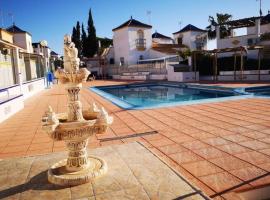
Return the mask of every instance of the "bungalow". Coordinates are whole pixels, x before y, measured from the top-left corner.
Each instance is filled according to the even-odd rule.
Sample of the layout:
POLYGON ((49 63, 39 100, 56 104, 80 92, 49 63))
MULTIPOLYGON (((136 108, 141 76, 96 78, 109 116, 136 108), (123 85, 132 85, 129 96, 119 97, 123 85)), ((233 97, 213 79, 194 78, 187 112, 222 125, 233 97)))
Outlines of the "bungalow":
POLYGON ((178 45, 173 44, 173 40, 169 37, 156 32, 152 35, 152 26, 141 22, 136 20, 131 17, 128 21, 113 29, 113 37, 114 57, 114 61, 116 65, 125 66, 136 65, 139 61, 151 59, 153 63, 153 59, 158 59, 161 57, 171 56, 172 55, 177 56, 177 51, 184 47, 182 44, 178 45))

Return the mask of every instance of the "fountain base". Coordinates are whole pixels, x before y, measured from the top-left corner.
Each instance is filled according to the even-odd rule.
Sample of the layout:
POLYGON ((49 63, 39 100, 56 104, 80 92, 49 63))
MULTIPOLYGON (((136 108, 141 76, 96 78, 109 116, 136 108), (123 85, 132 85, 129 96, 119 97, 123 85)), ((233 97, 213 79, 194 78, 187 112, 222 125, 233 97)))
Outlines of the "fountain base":
POLYGON ((49 182, 57 185, 68 186, 73 186, 83 184, 88 182, 95 178, 101 176, 106 173, 107 169, 107 165, 105 161, 97 157, 89 156, 88 158, 89 164, 89 166, 83 170, 72 172, 66 170, 66 165, 67 159, 62 160, 53 165, 52 166, 48 171, 48 178, 49 182))

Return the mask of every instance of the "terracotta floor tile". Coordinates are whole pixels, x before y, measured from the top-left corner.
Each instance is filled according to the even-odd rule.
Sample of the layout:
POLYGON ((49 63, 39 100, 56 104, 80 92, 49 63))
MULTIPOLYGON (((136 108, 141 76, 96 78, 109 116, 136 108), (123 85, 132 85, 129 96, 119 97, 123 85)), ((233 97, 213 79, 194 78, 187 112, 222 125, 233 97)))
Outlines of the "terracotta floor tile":
POLYGON ((185 169, 195 176, 198 177, 207 175, 214 174, 224 171, 225 170, 223 170, 217 166, 205 160, 202 161, 194 162, 181 165, 185 168, 185 169))
POLYGON ((217 138, 212 138, 201 140, 203 141, 209 144, 209 145, 216 146, 230 144, 231 142, 220 137, 215 137, 217 138))
POLYGON ((244 126, 247 128, 254 130, 259 130, 257 131, 261 130, 264 130, 269 128, 269 127, 258 124, 251 124, 253 125, 244 126))
POLYGON ((217 158, 213 159, 209 160, 209 161, 226 170, 229 171, 231 170, 244 168, 252 165, 250 165, 250 164, 246 162, 232 156, 229 156, 225 157, 217 158))
POLYGON ((240 142, 239 144, 252 149, 254 150, 258 150, 270 148, 270 144, 265 143, 255 140, 250 140, 252 141, 240 142))
POLYGON ((249 184, 256 187, 267 185, 269 185, 270 183, 270 177, 268 173, 268 176, 266 176, 257 180, 254 181, 249 184))
POLYGON ((230 132, 241 133, 253 131, 251 129, 245 128, 238 126, 236 127, 229 128, 226 130, 232 131, 230 132))
POLYGON ((217 148, 221 150, 226 152, 226 153, 234 155, 235 154, 241 153, 249 151, 253 151, 248 148, 241 146, 237 144, 233 143, 234 144, 230 144, 221 146, 217 146, 217 148))
POLYGON ((230 135, 222 136, 223 138, 229 140, 233 142, 238 142, 236 143, 241 142, 247 141, 252 139, 250 139, 250 138, 243 135, 237 134, 233 134, 235 135, 230 135))
POLYGON ((257 139, 260 141, 265 143, 270 144, 270 136, 266 137, 268 138, 257 139))
POLYGON ((230 155, 226 153, 221 151, 216 148, 212 147, 208 148, 193 150, 195 153, 206 159, 210 159, 214 158, 221 157, 229 156, 230 155))
POLYGON ((164 146, 172 144, 176 144, 171 140, 166 138, 162 139, 156 140, 150 140, 149 143, 151 143, 153 146, 158 147, 164 146))
POLYGON ((242 183, 242 181, 235 177, 231 175, 227 172, 220 172, 222 173, 214 174, 210 175, 201 177, 199 179, 215 191, 217 192, 221 192, 222 191, 238 185, 242 183))
POLYGON ((217 137, 213 134, 212 134, 205 132, 199 132, 201 133, 190 134, 193 138, 203 140, 204 139, 217 137))
POLYGON ((270 163, 270 157, 263 154, 255 151, 251 151, 251 152, 242 153, 240 154, 236 154, 235 156, 240 158, 241 159, 253 164, 256 165, 267 163, 270 163))
POLYGON ((189 136, 177 136, 175 137, 171 137, 170 139, 177 143, 181 144, 181 143, 195 140, 195 139, 189 136))
POLYGON ((266 163, 258 165, 258 167, 259 167, 264 170, 270 172, 270 163, 266 163))
POLYGON ((178 152, 189 151, 178 144, 172 144, 170 145, 169 145, 158 147, 160 151, 161 151, 165 154, 167 155, 169 154, 180 153, 178 152))
POLYGON ((260 130, 260 132, 265 133, 269 135, 270 133, 270 126, 269 128, 264 130, 260 130))
POLYGON ((259 150, 259 152, 260 152, 269 156, 270 156, 270 148, 268 149, 259 150))
POLYGON ((209 145, 198 140, 193 140, 195 141, 185 142, 180 144, 188 149, 193 150, 198 149, 211 147, 209 145))
POLYGON ((270 135, 266 134, 256 131, 252 131, 254 132, 248 132, 242 133, 242 135, 253 139, 260 139, 270 137, 268 136, 270 135))
POLYGON ((219 128, 218 130, 210 130, 209 132, 217 136, 223 136, 232 135, 236 133, 223 129, 219 128))
POLYGON ((192 162, 196 162, 197 161, 202 160, 202 158, 190 151, 185 151, 187 152, 183 152, 172 154, 170 154, 169 157, 170 157, 176 162, 180 164, 192 162))
POLYGON ((188 179, 190 183, 191 183, 201 190, 203 191, 203 193, 209 196, 213 195, 214 194, 216 193, 208 186, 198 179, 196 178, 190 178, 188 179))
POLYGON ((149 141, 154 140, 158 140, 166 138, 161 134, 152 134, 154 135, 149 135, 143 136, 143 138, 149 141))
POLYGON ((29 145, 22 145, 18 146, 6 146, 1 153, 13 153, 22 152, 26 152, 29 147, 29 145))
POLYGON ((267 172, 259 168, 252 166, 251 167, 243 168, 235 170, 231 170, 230 173, 242 180, 245 181, 251 181, 253 179, 263 175, 267 173, 267 172))

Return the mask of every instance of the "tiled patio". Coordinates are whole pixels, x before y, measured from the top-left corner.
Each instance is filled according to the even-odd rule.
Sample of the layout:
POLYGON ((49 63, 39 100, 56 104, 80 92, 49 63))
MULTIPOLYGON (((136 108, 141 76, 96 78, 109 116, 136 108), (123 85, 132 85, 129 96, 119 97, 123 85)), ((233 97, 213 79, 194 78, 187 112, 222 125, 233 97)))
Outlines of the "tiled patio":
MULTIPOLYGON (((100 146, 118 144, 133 141, 139 141, 181 173, 191 182, 196 185, 208 195, 217 199, 236 199, 231 192, 270 184, 270 99, 248 99, 223 102, 172 107, 149 110, 123 110, 99 96, 91 92, 85 87, 82 92, 81 99, 85 107, 94 100, 97 104, 105 107, 114 117, 114 122, 107 134, 99 135, 95 138, 91 138, 89 148, 95 148, 100 146), (117 140, 104 140, 108 138, 131 135, 138 134, 138 137, 123 137, 117 140), (150 134, 139 137, 141 133, 150 132, 157 131, 150 134)), ((26 108, 0 125, 0 158, 15 157, 50 153, 64 150, 64 144, 60 142, 53 142, 41 129, 41 117, 49 104, 57 112, 65 112, 66 101, 65 91, 56 85, 53 89, 43 91, 26 101, 26 108)), ((122 82, 108 81, 88 82, 85 86, 93 85, 118 84, 122 82)))

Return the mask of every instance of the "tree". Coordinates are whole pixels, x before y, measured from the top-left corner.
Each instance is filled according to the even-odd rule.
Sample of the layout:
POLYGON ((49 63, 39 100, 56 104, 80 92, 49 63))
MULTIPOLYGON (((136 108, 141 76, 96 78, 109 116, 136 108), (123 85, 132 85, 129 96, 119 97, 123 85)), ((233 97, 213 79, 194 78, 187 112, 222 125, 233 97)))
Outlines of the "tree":
POLYGON ((75 45, 78 50, 78 54, 80 58, 82 54, 82 49, 81 34, 80 23, 81 22, 77 21, 76 28, 76 36, 75 45))
POLYGON ((208 38, 211 39, 215 39, 216 37, 216 28, 214 28, 218 25, 220 25, 220 37, 223 38, 229 36, 231 33, 231 31, 229 27, 223 24, 231 20, 232 16, 232 15, 226 13, 224 14, 220 13, 216 13, 216 20, 213 16, 209 16, 209 20, 208 20, 210 24, 207 28, 208 30, 208 38))
POLYGON ((75 46, 78 50, 78 55, 80 58, 82 51, 82 46, 81 39, 80 28, 80 24, 81 23, 77 22, 76 27, 73 27, 71 39, 72 39, 72 42, 74 42, 75 46))
POLYGON ((82 51, 82 56, 86 57, 87 55, 87 35, 85 31, 83 23, 82 22, 82 27, 81 28, 82 32, 81 37, 82 51))
POLYGON ((71 38, 72 42, 74 42, 75 44, 76 38, 76 28, 74 27, 73 26, 71 38))
POLYGON ((86 52, 86 56, 88 57, 92 57, 97 53, 98 49, 98 44, 96 36, 96 31, 93 20, 92 16, 91 9, 89 11, 88 26, 87 31, 88 29, 88 35, 86 45, 87 43, 86 52))

